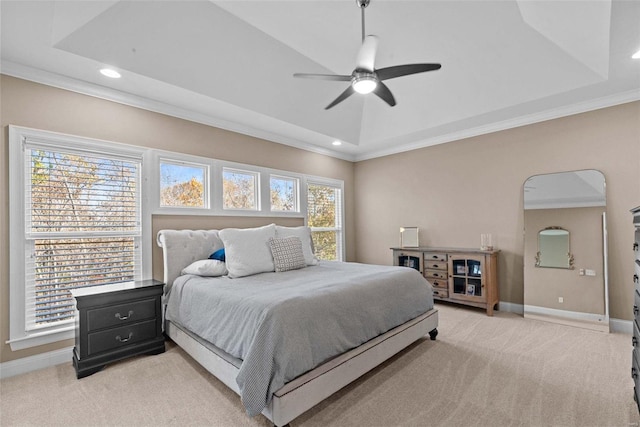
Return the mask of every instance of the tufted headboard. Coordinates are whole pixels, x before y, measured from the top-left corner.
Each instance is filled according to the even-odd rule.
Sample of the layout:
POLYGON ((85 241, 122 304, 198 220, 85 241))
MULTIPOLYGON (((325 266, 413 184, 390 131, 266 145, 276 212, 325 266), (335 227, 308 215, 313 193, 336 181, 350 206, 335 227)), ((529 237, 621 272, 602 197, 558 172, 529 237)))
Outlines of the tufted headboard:
POLYGON ((162 249, 164 272, 164 280, 167 291, 184 268, 197 260, 207 259, 214 251, 223 247, 223 244, 218 234, 218 230, 160 230, 157 235, 157 243, 162 249))

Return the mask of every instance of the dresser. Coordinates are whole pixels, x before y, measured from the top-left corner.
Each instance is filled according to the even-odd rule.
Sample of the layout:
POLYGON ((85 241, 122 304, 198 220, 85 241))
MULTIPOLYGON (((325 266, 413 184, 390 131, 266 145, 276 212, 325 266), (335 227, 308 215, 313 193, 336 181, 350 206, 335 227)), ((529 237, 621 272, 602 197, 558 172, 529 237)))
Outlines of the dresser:
POLYGON ((635 230, 633 247, 634 255, 634 272, 633 276, 634 288, 634 299, 633 313, 634 317, 632 343, 633 347, 631 372, 634 383, 634 398, 638 407, 639 412, 640 410, 640 328, 640 248, 640 207, 631 210, 633 217, 633 222, 635 226, 635 230))
POLYGON ((486 310, 487 315, 492 316, 494 309, 499 302, 499 297, 497 277, 497 257, 500 250, 485 250, 462 248, 417 247, 419 248, 392 248, 394 265, 404 266, 416 269, 434 286, 434 300, 445 301, 482 308, 486 310))
POLYGON ((73 363, 78 379, 92 374, 102 369, 106 364, 132 356, 144 354, 159 354, 165 351, 164 338, 162 328, 162 307, 163 283, 155 280, 146 280, 77 289, 70 291, 76 301, 76 313, 75 346, 73 350, 73 363))

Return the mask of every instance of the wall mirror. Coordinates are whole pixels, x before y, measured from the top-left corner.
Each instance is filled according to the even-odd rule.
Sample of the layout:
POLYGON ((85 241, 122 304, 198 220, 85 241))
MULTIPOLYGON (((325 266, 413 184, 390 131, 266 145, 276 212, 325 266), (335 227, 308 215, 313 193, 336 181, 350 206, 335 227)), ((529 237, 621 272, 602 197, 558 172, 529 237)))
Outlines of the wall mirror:
POLYGON ((573 265, 574 261, 573 256, 570 251, 570 232, 560 227, 551 226, 539 231, 538 234, 538 251, 535 260, 535 266, 542 268, 558 268, 573 269, 573 265))
POLYGON ((531 176, 523 185, 524 221, 524 317, 608 332, 609 326, 607 270, 606 187, 604 174, 596 170, 581 170, 531 176))

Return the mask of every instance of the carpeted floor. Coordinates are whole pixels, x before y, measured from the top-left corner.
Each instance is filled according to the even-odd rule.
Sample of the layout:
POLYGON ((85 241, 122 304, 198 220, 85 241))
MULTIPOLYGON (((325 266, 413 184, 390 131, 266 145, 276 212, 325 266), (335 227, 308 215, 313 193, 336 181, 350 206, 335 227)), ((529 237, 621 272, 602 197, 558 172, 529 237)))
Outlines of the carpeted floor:
MULTIPOLYGON (((606 334, 527 319, 511 313, 498 312, 489 318, 480 310, 439 304, 440 323, 437 341, 421 340, 293 421, 293 426, 639 426, 640 420, 633 397, 633 383, 630 376, 631 358, 631 337, 623 334, 606 334)), ((156 356, 144 356, 109 365, 103 371, 78 381, 70 363, 3 380, 0 384, 0 425, 131 426, 270 426, 265 417, 247 418, 238 396, 204 370, 178 347, 168 342, 166 353, 156 356)))

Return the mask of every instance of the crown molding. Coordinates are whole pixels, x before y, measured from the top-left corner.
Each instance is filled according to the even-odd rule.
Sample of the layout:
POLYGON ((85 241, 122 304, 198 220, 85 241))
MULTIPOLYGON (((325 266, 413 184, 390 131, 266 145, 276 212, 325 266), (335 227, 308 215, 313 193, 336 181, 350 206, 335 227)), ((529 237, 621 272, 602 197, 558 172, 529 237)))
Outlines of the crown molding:
MULTIPOLYGON (((327 149, 310 144, 295 138, 264 129, 250 126, 243 123, 175 106, 165 102, 155 100, 69 77, 43 70, 8 61, 2 61, 0 73, 10 76, 90 96, 190 121, 285 145, 311 152, 349 161, 355 161, 355 156, 347 153, 343 153, 327 149)), ((312 133, 312 131, 300 128, 303 132, 312 133)), ((270 120, 278 120, 271 118, 266 118, 270 120)))
MULTIPOLYGON (((207 125, 315 153, 353 162, 362 161, 410 151, 464 139, 591 111, 640 100, 640 90, 628 91, 518 117, 511 119, 420 140, 415 142, 367 152, 360 154, 350 154, 323 148, 296 138, 262 128, 254 127, 243 123, 175 106, 165 102, 158 101, 91 83, 82 81, 9 61, 2 61, 0 72, 7 75, 71 91, 194 122, 207 125)), ((315 136, 320 134, 298 127, 299 132, 315 136)))
POLYGON ((640 100, 640 90, 632 90, 569 105, 564 106, 485 125, 446 134, 412 143, 362 154, 355 157, 356 162, 400 153, 463 139, 537 123, 622 104, 640 100))

